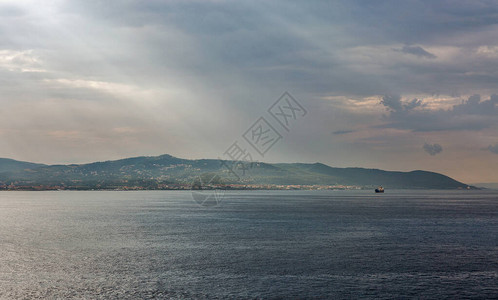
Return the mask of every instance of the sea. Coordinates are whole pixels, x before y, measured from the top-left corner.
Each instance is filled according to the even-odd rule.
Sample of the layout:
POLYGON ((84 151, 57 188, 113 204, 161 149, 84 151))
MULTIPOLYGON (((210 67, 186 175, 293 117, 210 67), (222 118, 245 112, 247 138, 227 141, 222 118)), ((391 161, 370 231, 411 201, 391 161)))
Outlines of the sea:
POLYGON ((0 299, 373 299, 498 299, 498 192, 487 190, 452 191, 388 190, 382 195, 370 191, 233 191, 221 192, 215 205, 201 205, 194 201, 190 191, 76 191, 0 192, 0 299))

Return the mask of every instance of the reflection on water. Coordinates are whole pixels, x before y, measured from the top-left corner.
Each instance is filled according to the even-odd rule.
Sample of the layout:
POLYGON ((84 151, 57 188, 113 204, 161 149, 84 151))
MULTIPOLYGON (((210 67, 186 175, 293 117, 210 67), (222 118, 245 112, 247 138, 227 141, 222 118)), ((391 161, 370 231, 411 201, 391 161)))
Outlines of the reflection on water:
POLYGON ((444 192, 438 191, 390 191, 380 196, 368 191, 274 191, 228 192, 218 207, 202 207, 193 202, 190 192, 159 191, 125 192, 67 192, 0 192, 0 298, 7 298, 192 298, 250 298, 411 297, 416 296, 436 298, 475 297, 494 297, 498 293, 498 193, 477 191, 444 192))

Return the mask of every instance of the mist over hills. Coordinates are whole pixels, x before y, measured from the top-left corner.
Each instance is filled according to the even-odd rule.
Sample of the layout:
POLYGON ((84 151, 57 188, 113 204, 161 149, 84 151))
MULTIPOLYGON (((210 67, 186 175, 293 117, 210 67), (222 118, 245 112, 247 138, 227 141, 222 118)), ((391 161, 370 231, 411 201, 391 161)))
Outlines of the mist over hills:
POLYGON ((382 185, 389 189, 397 188, 406 189, 458 189, 467 188, 467 185, 442 174, 420 170, 408 172, 387 171, 376 169, 354 168, 336 168, 320 163, 280 163, 272 164, 259 162, 242 164, 231 161, 222 161, 214 159, 205 159, 193 160, 177 158, 170 155, 162 155, 148 157, 142 156, 111 161, 97 162, 85 164, 51 165, 38 164, 7 159, 0 159, 0 186, 5 189, 160 189, 181 188, 223 186, 230 188, 256 185, 263 186, 318 185, 322 186, 370 188, 382 185))
POLYGON ((498 183, 492 182, 491 183, 487 182, 488 183, 473 183, 474 186, 487 189, 491 189, 498 190, 498 183))

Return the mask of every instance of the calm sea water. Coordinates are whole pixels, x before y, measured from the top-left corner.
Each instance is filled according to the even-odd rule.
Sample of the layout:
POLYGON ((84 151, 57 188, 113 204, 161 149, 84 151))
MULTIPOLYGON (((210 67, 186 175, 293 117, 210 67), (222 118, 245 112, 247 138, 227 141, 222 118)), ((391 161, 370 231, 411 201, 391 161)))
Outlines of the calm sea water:
POLYGON ((219 206, 209 208, 196 205, 189 192, 157 191, 129 192, 62 192, 0 192, 0 299, 70 298, 103 299, 172 298, 178 299, 199 298, 217 299, 226 298, 278 298, 282 299, 313 298, 492 298, 498 296, 498 193, 486 191, 389 191, 381 196, 368 191, 259 191, 227 193, 219 206))

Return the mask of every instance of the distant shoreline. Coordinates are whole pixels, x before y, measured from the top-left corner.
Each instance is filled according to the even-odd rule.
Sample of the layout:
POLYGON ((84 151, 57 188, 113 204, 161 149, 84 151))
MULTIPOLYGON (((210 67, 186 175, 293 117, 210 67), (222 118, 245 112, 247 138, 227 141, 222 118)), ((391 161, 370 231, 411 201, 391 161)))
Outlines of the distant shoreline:
POLYGON ((179 185, 177 186, 155 188, 136 186, 100 188, 82 187, 70 187, 48 186, 16 186, 0 188, 0 191, 77 191, 138 191, 142 190, 149 191, 155 190, 198 191, 223 190, 368 190, 373 189, 373 187, 341 186, 331 186, 309 185, 235 185, 213 186, 207 186, 203 188, 192 188, 192 185, 179 185))
POLYGON ((338 168, 319 163, 279 163, 273 164, 260 162, 246 163, 234 161, 206 159, 192 160, 177 158, 166 154, 153 157, 135 157, 112 161, 98 162, 80 165, 43 165, 0 158, 0 190, 147 190, 171 190, 212 189, 235 190, 310 190, 337 189, 341 190, 374 189, 381 185, 389 189, 397 188, 404 189, 476 189, 474 187, 442 174, 429 171, 417 170, 407 172, 360 168, 338 168))
MULTIPOLYGON (((374 190, 376 187, 351 187, 343 188, 339 187, 317 186, 301 186, 303 187, 288 186, 257 187, 251 186, 231 186, 229 187, 212 187, 199 189, 186 187, 182 188, 154 188, 136 187, 114 188, 95 188, 73 187, 58 188, 52 187, 22 187, 6 188, 0 189, 0 192, 31 191, 35 192, 38 191, 190 191, 205 192, 217 190, 230 191, 270 191, 274 190, 285 191, 316 191, 320 190, 325 191, 347 191, 374 190)), ((390 190, 430 190, 453 191, 484 190, 498 190, 478 187, 469 187, 468 189, 458 188, 445 188, 394 188, 390 190)))

